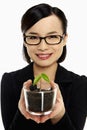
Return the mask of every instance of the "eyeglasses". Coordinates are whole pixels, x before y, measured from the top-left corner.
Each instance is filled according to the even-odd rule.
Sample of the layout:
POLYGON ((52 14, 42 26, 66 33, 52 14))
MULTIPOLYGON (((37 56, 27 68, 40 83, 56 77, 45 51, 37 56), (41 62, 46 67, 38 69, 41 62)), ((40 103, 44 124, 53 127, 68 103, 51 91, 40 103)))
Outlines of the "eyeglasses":
POLYGON ((63 36, 59 35, 52 35, 44 37, 34 36, 26 36, 24 33, 24 40, 26 44, 31 45, 39 45, 41 42, 43 38, 47 44, 51 45, 55 45, 61 43, 61 42, 63 38, 63 36))

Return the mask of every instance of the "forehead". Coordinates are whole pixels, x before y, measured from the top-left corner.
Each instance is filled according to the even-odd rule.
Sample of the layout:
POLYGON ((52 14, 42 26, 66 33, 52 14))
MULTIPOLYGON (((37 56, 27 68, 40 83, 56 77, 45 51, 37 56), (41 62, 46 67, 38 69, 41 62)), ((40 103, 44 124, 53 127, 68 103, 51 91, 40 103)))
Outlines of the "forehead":
POLYGON ((40 20, 29 29, 28 29, 26 33, 35 32, 39 33, 40 34, 48 33, 54 31, 61 33, 63 32, 62 25, 62 23, 60 19, 55 15, 50 15, 52 16, 49 16, 40 20))

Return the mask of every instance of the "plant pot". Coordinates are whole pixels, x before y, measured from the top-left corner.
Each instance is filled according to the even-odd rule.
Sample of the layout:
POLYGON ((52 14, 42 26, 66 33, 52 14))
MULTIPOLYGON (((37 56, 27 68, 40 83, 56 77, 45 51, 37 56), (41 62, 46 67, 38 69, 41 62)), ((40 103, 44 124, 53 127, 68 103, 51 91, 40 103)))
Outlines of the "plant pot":
POLYGON ((56 101, 57 88, 55 88, 51 90, 44 90, 38 91, 34 90, 36 91, 32 91, 25 89, 24 90, 24 94, 25 100, 26 110, 30 113, 36 115, 44 115, 49 114, 52 110, 56 101))

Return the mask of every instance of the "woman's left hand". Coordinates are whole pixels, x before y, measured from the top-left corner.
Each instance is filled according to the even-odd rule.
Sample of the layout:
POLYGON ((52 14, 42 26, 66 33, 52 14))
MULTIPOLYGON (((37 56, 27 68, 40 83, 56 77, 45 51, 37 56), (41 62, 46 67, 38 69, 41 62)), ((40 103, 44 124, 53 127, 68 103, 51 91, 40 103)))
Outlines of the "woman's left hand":
POLYGON ((58 84, 57 84, 53 82, 51 82, 51 86, 54 87, 56 86, 54 85, 56 85, 58 89, 57 90, 56 104, 55 105, 52 112, 50 114, 46 115, 40 117, 40 123, 43 123, 49 119, 51 119, 52 123, 55 124, 56 123, 64 116, 65 112, 65 108, 62 95, 60 90, 58 84))

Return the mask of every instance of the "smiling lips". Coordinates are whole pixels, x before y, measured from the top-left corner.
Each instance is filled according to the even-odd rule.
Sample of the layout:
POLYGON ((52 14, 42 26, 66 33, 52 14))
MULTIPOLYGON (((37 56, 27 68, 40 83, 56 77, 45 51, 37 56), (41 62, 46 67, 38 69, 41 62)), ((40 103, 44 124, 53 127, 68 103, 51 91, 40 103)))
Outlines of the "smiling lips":
POLYGON ((49 54, 37 54, 38 58, 42 60, 46 60, 53 54, 51 53, 49 54))

